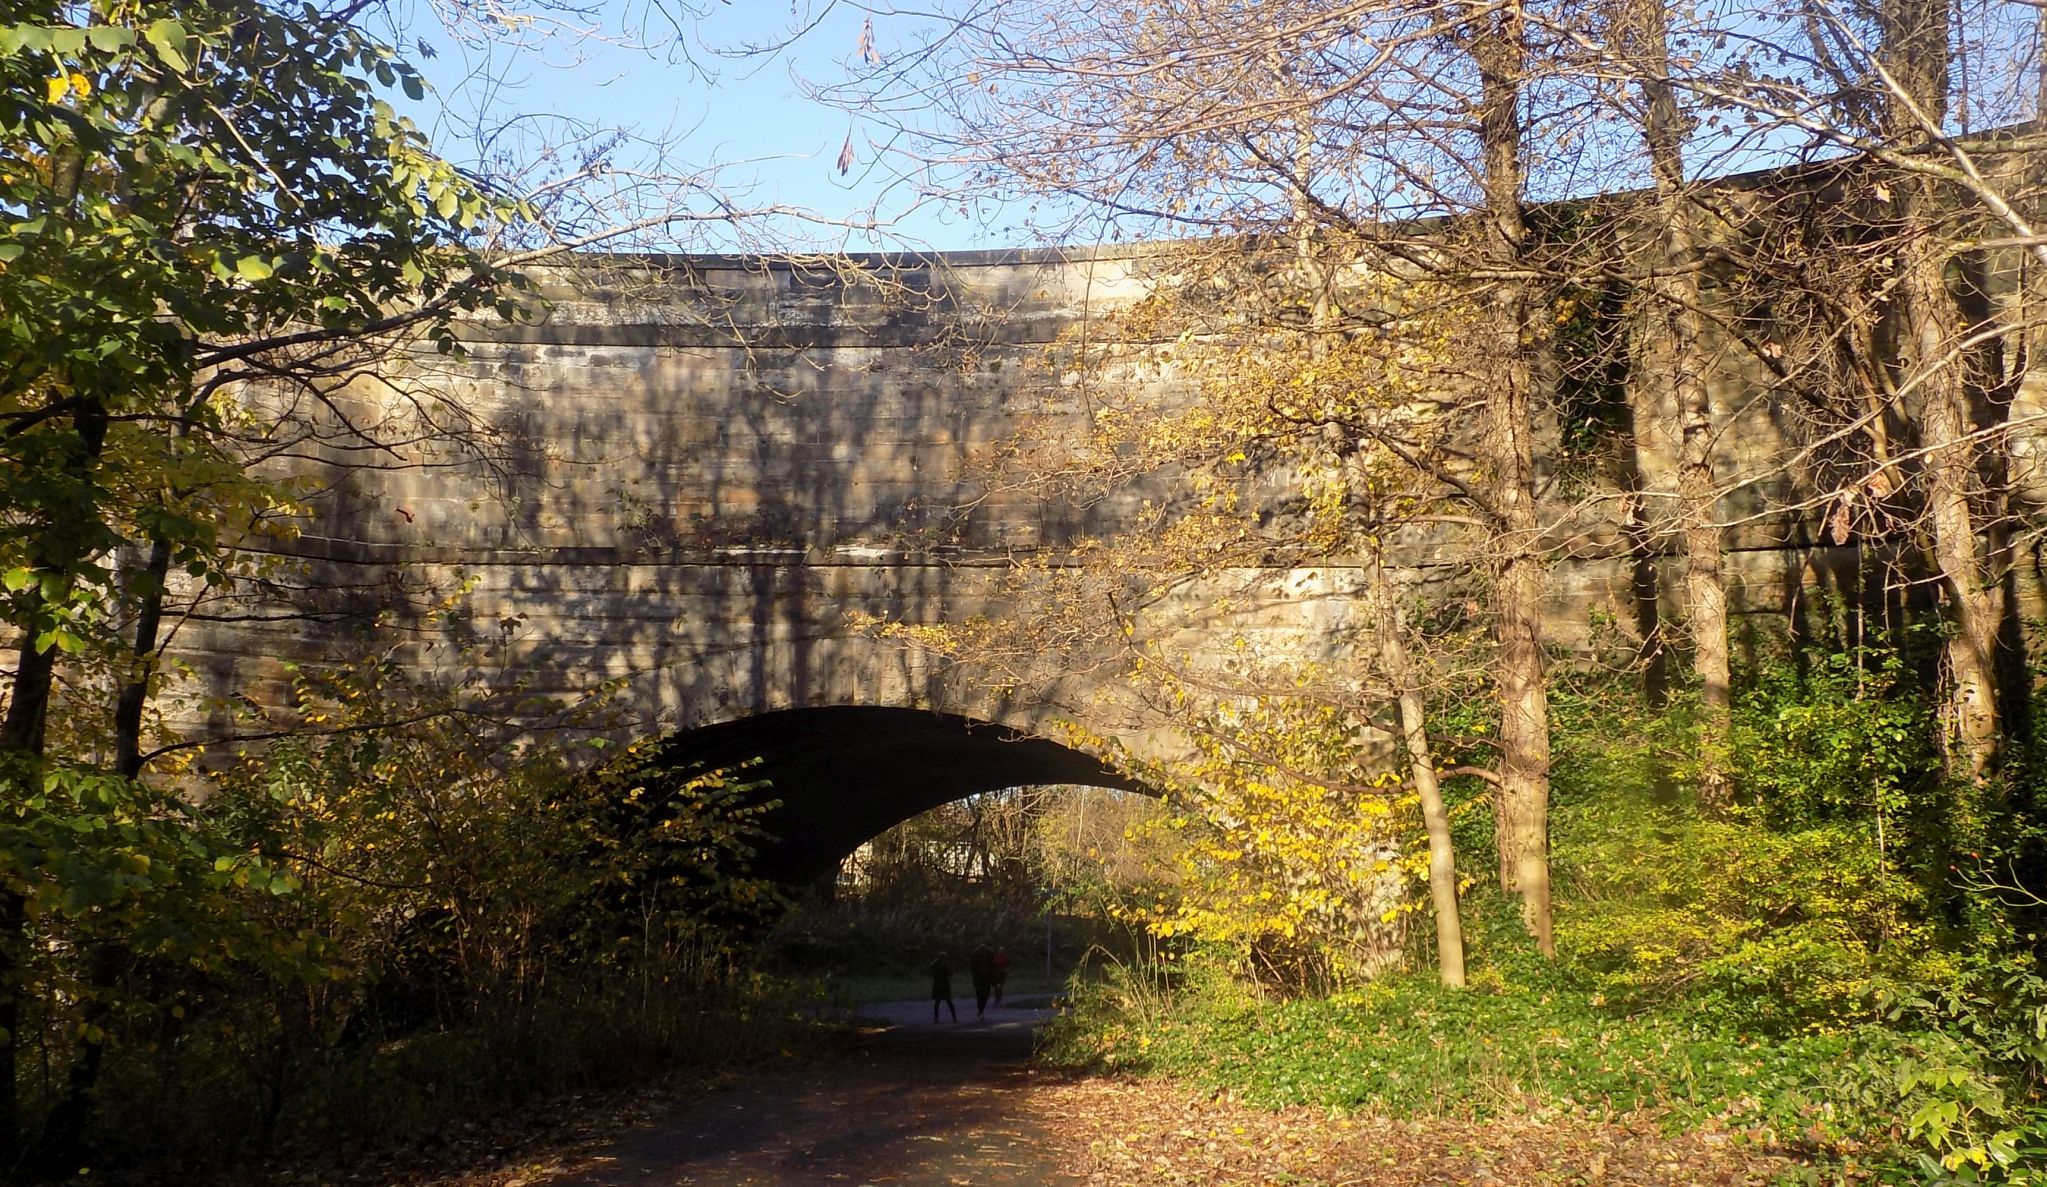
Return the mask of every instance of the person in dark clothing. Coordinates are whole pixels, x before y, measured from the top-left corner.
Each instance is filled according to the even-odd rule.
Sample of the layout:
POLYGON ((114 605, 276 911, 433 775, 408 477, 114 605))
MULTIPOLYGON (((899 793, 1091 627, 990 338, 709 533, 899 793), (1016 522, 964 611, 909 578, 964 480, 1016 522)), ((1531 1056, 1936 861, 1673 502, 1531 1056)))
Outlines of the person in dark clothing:
POLYGON ((958 1022, 958 1014, 953 1000, 952 983, 952 969, 945 955, 941 952, 932 963, 929 970, 932 979, 933 1023, 939 1022, 939 1007, 941 1003, 950 1011, 953 1021, 958 1022))
POLYGON ((1012 960, 1006 952, 998 949, 993 956, 993 1000, 998 1006, 1002 1003, 1007 977, 1012 960))
POLYGON ((988 946, 983 945, 974 949, 970 956, 969 967, 976 999, 977 1019, 984 1017, 987 1004, 995 982, 996 972, 995 954, 988 946))

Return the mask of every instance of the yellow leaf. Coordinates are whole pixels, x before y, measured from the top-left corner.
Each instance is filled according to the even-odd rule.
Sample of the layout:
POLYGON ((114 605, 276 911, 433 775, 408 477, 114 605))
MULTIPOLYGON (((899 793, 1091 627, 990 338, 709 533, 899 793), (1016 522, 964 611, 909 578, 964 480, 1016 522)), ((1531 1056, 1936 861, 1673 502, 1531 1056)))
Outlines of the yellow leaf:
POLYGON ((68 77, 62 74, 46 80, 47 102, 54 104, 60 102, 68 92, 70 87, 70 82, 68 77))

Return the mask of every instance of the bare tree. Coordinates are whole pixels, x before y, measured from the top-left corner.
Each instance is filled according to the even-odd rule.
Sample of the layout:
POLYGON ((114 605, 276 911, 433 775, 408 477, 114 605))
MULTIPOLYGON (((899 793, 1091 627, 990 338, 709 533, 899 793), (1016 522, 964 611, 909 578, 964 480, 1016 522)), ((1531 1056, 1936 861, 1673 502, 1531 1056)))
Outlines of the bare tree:
POLYGON ((1493 669, 1502 722, 1499 738, 1501 884, 1524 898, 1531 931, 1551 950, 1546 828, 1549 755, 1541 613, 1550 543, 1539 510, 1534 438, 1551 365, 1544 273, 1523 212, 1533 187, 1523 149, 1557 113, 1554 98, 1532 84, 1545 64, 1532 42, 1537 30, 1519 5, 1415 8, 1357 0, 1291 0, 1250 10, 1233 4, 1142 4, 1074 11, 1051 3, 949 6, 934 34, 825 94, 891 126, 909 152, 905 170, 956 195, 1035 199, 1058 237, 1205 235, 1294 243, 1305 215, 1358 260, 1453 286, 1482 316, 1469 349, 1452 365, 1484 427, 1463 458, 1442 468, 1489 529, 1485 552, 1496 642, 1493 669), (1449 215, 1448 228, 1414 219, 1449 215))
POLYGON ((1939 586, 1949 629, 1943 652, 1944 699, 1952 773, 1981 788, 1998 770, 2007 724, 1997 689, 2002 551, 1995 543, 2011 529, 2002 489, 2009 426, 2001 424, 2008 373, 1984 360, 2025 329, 2026 310, 2007 307, 2000 325, 1980 288, 1982 243, 2047 262, 2047 252, 2027 212, 2029 180, 2014 165, 2037 130, 2007 128, 1970 135, 1970 126, 2028 117, 2036 105, 2036 71, 2021 45, 2033 35, 2034 18, 2001 4, 1976 8, 1971 29, 1951 4, 1898 0, 1867 8, 1813 0, 1783 12, 1758 7, 1731 40, 1740 47, 1731 59, 1689 72, 1676 85, 1710 106, 1741 115, 1765 159, 1786 159, 1785 145, 1834 161, 1817 166, 1860 190, 1837 201, 1863 267, 1836 277, 1822 301, 1859 312, 1856 321, 1825 333, 1851 358, 1845 390, 1817 397, 1839 401, 1847 434, 1863 440, 1866 451, 1840 482, 1813 490, 1810 504, 1826 508, 1830 536, 1845 541, 1858 508, 1868 509, 1871 529, 1892 530, 1907 518, 1925 541, 1925 569, 1939 586))
POLYGON ((1638 383, 1655 386, 1654 407, 1676 410, 1679 428, 1678 511, 1685 562, 1686 626, 1701 709, 1698 796, 1709 809, 1725 808, 1730 794, 1727 749, 1731 702, 1727 591, 1722 569, 1723 533, 1717 515, 1714 461, 1718 436, 1709 384, 1710 369, 1700 283, 1702 234, 1684 154, 1687 118, 1681 104, 1685 97, 1672 78, 1669 13, 1660 0, 1624 1, 1612 16, 1610 44, 1601 46, 1608 67, 1622 65, 1640 97, 1623 109, 1634 111, 1648 160, 1653 193, 1655 256, 1645 282, 1644 357, 1637 360, 1638 383))

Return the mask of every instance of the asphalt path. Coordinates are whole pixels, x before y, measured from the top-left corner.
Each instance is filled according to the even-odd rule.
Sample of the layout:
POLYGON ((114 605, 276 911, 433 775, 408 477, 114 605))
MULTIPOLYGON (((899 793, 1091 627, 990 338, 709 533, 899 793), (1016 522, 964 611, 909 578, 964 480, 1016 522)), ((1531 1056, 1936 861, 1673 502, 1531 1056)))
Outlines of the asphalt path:
POLYGON ((893 1187, 1051 1187, 1083 1181, 1062 1164, 1055 1142, 1025 1106, 1041 1074, 1029 1062, 1035 1031, 1054 1014, 1044 999, 1011 1001, 976 1020, 970 996, 955 1023, 948 1014, 934 1025, 929 1000, 881 1003, 859 1007, 860 1039, 843 1052, 764 1071, 683 1104, 627 1135, 571 1177, 551 1181, 550 1187, 780 1187, 823 1184, 887 1184, 893 1187))

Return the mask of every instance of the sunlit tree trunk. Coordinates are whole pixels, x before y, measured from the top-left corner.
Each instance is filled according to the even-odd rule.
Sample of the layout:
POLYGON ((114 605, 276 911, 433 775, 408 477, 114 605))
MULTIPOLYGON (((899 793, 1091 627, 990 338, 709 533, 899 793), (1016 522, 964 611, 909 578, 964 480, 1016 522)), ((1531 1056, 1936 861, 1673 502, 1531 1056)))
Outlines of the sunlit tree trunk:
POLYGON ((1945 645, 1951 772, 1979 784, 1996 768, 2000 737, 1994 666, 1997 613, 1977 539, 1976 516, 1970 504, 1976 455, 1969 441, 1968 393, 1960 359, 1944 357, 1953 348, 1959 323, 1946 290, 1942 255, 1932 243, 1908 243, 1903 247, 1898 309, 1907 340, 1900 351, 1900 372, 1907 377, 1924 376, 1921 388, 1920 437, 1926 453, 1925 472, 1933 555, 1954 624, 1945 645))
MULTIPOLYGON (((1972 421, 1966 363, 1960 344, 1962 319, 1946 275, 1947 252, 1937 238, 1939 196, 1932 181, 1907 177, 1897 185, 1897 267, 1894 306, 1898 376, 1916 387, 1932 558, 1947 599, 1953 629, 1945 645, 1950 772, 1980 786, 1996 767, 2001 734, 1994 663, 1997 622, 1995 596, 1977 540, 1979 527, 1971 502, 1978 452, 1969 440, 1972 421)), ((1923 136, 1925 123, 1940 126, 1947 114, 1950 11, 1947 0, 1887 0, 1881 12, 1883 43, 1880 58, 1897 85, 1887 96, 1887 134, 1894 143, 1911 143, 1923 136)))
POLYGON ((1681 434, 1677 477, 1683 548, 1686 560, 1685 599, 1694 673, 1700 699, 1698 798, 1708 811, 1726 807, 1730 794, 1727 747, 1730 728, 1731 690, 1727 594, 1722 565, 1723 533, 1717 519, 1713 457, 1716 442, 1704 342, 1694 213, 1688 200, 1683 156, 1684 120, 1670 76, 1668 14, 1660 0, 1633 0, 1625 10, 1626 50, 1638 73, 1643 102, 1643 134, 1655 189, 1660 265, 1647 285, 1653 363, 1640 378, 1662 387, 1660 406, 1676 409, 1681 434))
POLYGON ((1526 20, 1519 0, 1473 18, 1482 23, 1470 36, 1470 50, 1480 74, 1480 131, 1485 205, 1480 256, 1496 274, 1489 304, 1491 342, 1484 376, 1483 462, 1489 472, 1491 509, 1498 526, 1493 592, 1494 672, 1501 715, 1498 842, 1502 888, 1520 896, 1525 921, 1544 955, 1554 955, 1547 831, 1550 755, 1548 711, 1541 632, 1544 563, 1534 484, 1533 391, 1538 363, 1550 348, 1550 326, 1526 272, 1521 103, 1528 54, 1526 20))
POLYGON ((1407 750, 1409 773, 1421 805, 1429 856, 1429 887, 1436 932, 1439 975, 1445 986, 1462 987, 1466 982, 1464 950, 1454 853, 1447 810, 1443 800, 1427 729, 1424 703, 1415 685, 1404 638, 1404 626, 1375 545, 1367 549, 1367 581, 1377 608, 1377 634, 1382 669, 1396 696, 1402 740, 1407 750))

